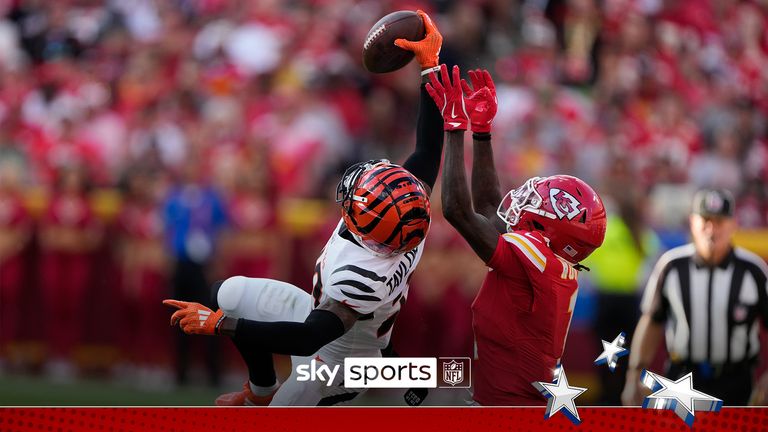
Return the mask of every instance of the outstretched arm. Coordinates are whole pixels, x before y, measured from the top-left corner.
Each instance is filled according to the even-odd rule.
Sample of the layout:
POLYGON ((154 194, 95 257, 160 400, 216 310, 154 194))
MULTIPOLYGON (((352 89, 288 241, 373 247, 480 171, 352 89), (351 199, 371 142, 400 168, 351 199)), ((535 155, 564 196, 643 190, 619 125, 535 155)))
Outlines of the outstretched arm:
POLYGON ((632 406, 641 405, 644 397, 650 393, 642 384, 640 380, 642 370, 648 368, 651 364, 656 354, 658 347, 664 336, 664 328, 662 324, 654 321, 650 314, 646 313, 641 316, 633 335, 625 386, 621 396, 623 405, 628 406, 632 406))
POLYGON ((499 233, 490 221, 484 216, 475 212, 472 206, 472 198, 467 185, 464 156, 464 133, 467 129, 470 119, 468 112, 487 106, 492 96, 487 86, 464 98, 458 67, 453 68, 453 83, 444 64, 440 69, 442 83, 434 73, 430 75, 431 82, 427 87, 427 91, 438 106, 444 119, 444 127, 447 137, 441 199, 442 198, 444 216, 467 241, 479 257, 486 263, 491 259, 495 250, 499 233))
POLYGON ((476 213, 472 206, 470 194, 466 178, 464 155, 464 130, 446 132, 447 140, 441 195, 443 206, 443 213, 446 219, 464 238, 480 258, 487 263, 491 260, 497 244, 499 233, 491 221, 483 215, 476 213))
POLYGON ((495 214, 502 199, 502 195, 494 162, 490 133, 484 136, 473 133, 473 162, 471 178, 471 182, 473 205, 476 212, 484 216, 493 223, 499 233, 507 232, 504 222, 495 214))
POLYGON ((495 85, 490 74, 487 70, 476 69, 468 72, 471 83, 471 88, 464 79, 461 83, 465 98, 471 96, 474 92, 486 87, 490 92, 492 97, 483 104, 477 104, 474 109, 469 113, 473 135, 473 164, 471 178, 472 200, 475 211, 493 222, 501 232, 505 232, 506 228, 501 220, 497 217, 496 212, 502 198, 498 177, 495 167, 491 142, 491 125, 497 111, 498 101, 496 95, 495 85))
POLYGON ((421 180, 428 188, 429 193, 434 186, 439 170, 443 146, 442 117, 438 109, 430 100, 429 94, 426 92, 425 85, 428 81, 427 73, 438 65, 442 41, 442 37, 433 21, 422 10, 417 12, 425 23, 426 37, 420 41, 408 41, 404 39, 398 39, 394 42, 398 47, 415 53, 422 69, 422 76, 416 134, 416 146, 414 152, 403 162, 403 167, 421 180))
POLYGON ((237 337, 241 342, 254 345, 265 351, 280 354, 303 356, 311 355, 323 346, 338 338, 348 331, 358 319, 359 314, 336 300, 328 299, 309 314, 304 322, 266 322, 226 317, 220 309, 215 312, 203 305, 196 303, 183 302, 175 300, 164 300, 164 304, 178 308, 171 318, 171 325, 178 323, 181 329, 187 334, 219 335, 237 337))
POLYGON ((439 172, 443 148, 443 133, 442 129, 443 121, 441 116, 435 105, 431 101, 425 89, 425 84, 421 84, 416 135, 416 146, 414 152, 403 162, 403 167, 423 182, 431 194, 439 172))

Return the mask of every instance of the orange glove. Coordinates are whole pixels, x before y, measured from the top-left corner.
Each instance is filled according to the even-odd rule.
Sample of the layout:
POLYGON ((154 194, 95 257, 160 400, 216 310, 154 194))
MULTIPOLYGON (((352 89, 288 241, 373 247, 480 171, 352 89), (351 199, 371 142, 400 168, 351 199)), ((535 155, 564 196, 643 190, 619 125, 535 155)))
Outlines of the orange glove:
POLYGON ((425 38, 419 41, 410 41, 401 38, 394 41, 395 45, 402 49, 414 52, 417 60, 423 69, 435 67, 439 64, 439 55, 441 48, 443 38, 439 31, 429 16, 424 12, 418 9, 417 13, 423 20, 425 27, 425 38))
POLYGON ((223 311, 220 309, 214 312, 209 308, 198 303, 181 301, 169 299, 163 301, 163 304, 169 306, 179 309, 172 315, 170 325, 173 326, 179 323, 181 330, 188 334, 215 335, 219 333, 219 326, 223 320, 224 316, 223 311))

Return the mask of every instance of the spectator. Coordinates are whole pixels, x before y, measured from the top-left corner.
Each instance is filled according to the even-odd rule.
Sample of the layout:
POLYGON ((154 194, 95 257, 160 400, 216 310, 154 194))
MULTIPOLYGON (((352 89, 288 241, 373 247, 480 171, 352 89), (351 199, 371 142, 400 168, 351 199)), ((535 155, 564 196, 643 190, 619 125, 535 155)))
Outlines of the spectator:
POLYGON ((166 328, 167 312, 160 302, 170 295, 170 262, 163 238, 164 231, 162 210, 160 206, 160 177, 142 169, 129 172, 126 182, 126 198, 119 217, 119 242, 117 253, 120 295, 120 313, 123 318, 120 330, 123 352, 127 361, 129 376, 136 380, 141 388, 160 388, 170 384, 172 360, 168 348, 172 341, 171 332, 166 328))
POLYGON ((0 140, 0 373, 4 368, 4 359, 9 358, 11 345, 19 340, 23 314, 20 306, 25 288, 29 286, 28 281, 25 277, 25 257, 32 235, 32 220, 23 202, 22 187, 23 160, 12 149, 7 148, 7 142, 0 140))
POLYGON ((84 321, 87 310, 86 293, 92 281, 93 263, 93 253, 101 242, 102 228, 94 216, 88 196, 88 177, 84 168, 74 165, 58 169, 58 180, 40 228, 41 264, 40 268, 41 278, 42 304, 49 354, 46 370, 53 379, 66 380, 73 379, 77 371, 72 364, 74 350, 83 343, 84 321))
MULTIPOLYGON (((173 298, 194 302, 207 302, 211 295, 210 288, 212 282, 209 277, 210 265, 214 257, 221 230, 228 223, 224 205, 219 194, 208 185, 201 168, 199 160, 191 156, 183 165, 181 182, 173 187, 163 204, 163 221, 167 245, 174 261, 172 278, 173 298)), ((190 337, 179 332, 177 343, 177 362, 176 379, 178 385, 187 384, 191 357, 190 337)), ((211 338, 207 351, 207 363, 210 384, 219 385, 220 375, 215 338, 211 338)))

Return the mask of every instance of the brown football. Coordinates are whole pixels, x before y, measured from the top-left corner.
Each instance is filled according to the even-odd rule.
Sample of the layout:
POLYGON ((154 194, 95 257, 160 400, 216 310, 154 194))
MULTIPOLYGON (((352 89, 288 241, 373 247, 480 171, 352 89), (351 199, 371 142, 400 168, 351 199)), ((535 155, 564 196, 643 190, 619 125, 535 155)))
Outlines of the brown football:
POLYGON ((368 71, 375 73, 382 73, 391 72, 403 67, 415 57, 413 53, 393 45, 396 39, 401 38, 412 41, 417 41, 423 39, 425 35, 425 26, 420 16, 412 11, 398 11, 389 14, 380 19, 369 31, 363 45, 363 64, 368 71))

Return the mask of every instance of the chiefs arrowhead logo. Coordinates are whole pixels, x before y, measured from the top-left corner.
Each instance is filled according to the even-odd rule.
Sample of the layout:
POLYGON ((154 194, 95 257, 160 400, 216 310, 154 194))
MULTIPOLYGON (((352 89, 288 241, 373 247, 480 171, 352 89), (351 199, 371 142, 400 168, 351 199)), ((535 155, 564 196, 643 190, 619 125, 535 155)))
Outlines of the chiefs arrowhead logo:
POLYGON ((580 202, 573 196, 567 192, 557 188, 552 188, 550 191, 550 201, 553 208, 557 215, 561 219, 565 218, 571 220, 581 213, 583 209, 580 202))

